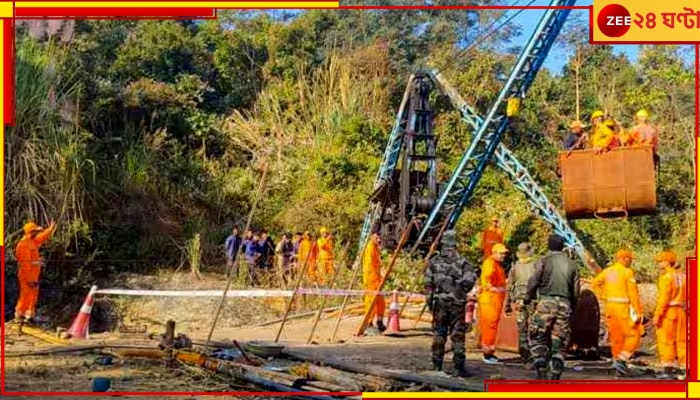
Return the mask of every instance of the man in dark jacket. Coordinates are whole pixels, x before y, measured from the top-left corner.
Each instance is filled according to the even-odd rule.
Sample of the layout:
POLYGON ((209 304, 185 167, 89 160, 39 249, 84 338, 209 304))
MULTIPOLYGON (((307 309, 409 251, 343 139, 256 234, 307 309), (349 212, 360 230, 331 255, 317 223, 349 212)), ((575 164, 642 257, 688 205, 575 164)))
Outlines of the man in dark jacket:
POLYGON ((454 231, 445 231, 441 240, 442 250, 430 259, 425 278, 425 289, 430 308, 433 316, 433 329, 432 358, 433 366, 436 371, 442 371, 446 340, 449 333, 453 348, 454 374, 463 377, 467 376, 465 365, 465 317, 467 293, 473 288, 477 280, 477 276, 469 262, 456 251, 456 235, 454 231))
POLYGON ((556 380, 560 379, 564 366, 564 353, 570 332, 570 318, 580 293, 580 279, 577 265, 563 252, 564 246, 564 239, 558 235, 551 235, 548 240, 549 253, 535 263, 535 272, 529 281, 525 302, 526 306, 539 294, 535 311, 533 315, 529 330, 529 335, 533 365, 537 369, 537 379, 547 379, 547 369, 551 370, 549 379, 556 380))

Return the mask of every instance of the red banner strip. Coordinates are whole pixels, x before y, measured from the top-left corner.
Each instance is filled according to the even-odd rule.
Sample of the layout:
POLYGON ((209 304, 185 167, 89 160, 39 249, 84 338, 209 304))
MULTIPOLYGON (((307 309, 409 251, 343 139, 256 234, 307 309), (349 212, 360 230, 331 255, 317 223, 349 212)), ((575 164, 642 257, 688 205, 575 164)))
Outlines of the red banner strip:
POLYGON ((689 318, 687 319, 689 327, 689 333, 687 347, 687 352, 688 356, 686 362, 689 375, 687 375, 688 381, 698 381, 698 348, 697 344, 698 338, 698 316, 697 307, 698 289, 697 258, 688 258, 686 261, 686 270, 688 286, 687 285, 688 297, 688 304, 689 306, 687 311, 689 318))
POLYGON ((80 8, 53 7, 49 8, 15 8, 15 15, 19 18, 26 18, 69 17, 192 17, 215 17, 215 10, 211 8, 150 8, 118 8, 114 7, 104 8, 97 7, 93 8, 80 8))
POLYGON ((14 45, 15 41, 14 32, 14 20, 6 18, 3 22, 3 45, 4 43, 3 60, 4 69, 3 84, 4 88, 3 93, 3 118, 5 127, 14 125, 15 109, 15 90, 14 86, 15 80, 15 62, 14 45))

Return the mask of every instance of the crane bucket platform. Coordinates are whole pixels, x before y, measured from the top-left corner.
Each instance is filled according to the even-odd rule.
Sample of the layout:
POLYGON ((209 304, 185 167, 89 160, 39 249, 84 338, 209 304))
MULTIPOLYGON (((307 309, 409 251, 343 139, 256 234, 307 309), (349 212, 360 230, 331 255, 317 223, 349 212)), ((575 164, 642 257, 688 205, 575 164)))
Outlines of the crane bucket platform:
POLYGON ((561 173, 564 210, 567 218, 571 219, 600 218, 612 218, 655 214, 657 204, 655 168, 653 158, 653 149, 649 146, 633 146, 614 149, 598 154, 596 150, 579 150, 559 153, 559 164, 561 173))

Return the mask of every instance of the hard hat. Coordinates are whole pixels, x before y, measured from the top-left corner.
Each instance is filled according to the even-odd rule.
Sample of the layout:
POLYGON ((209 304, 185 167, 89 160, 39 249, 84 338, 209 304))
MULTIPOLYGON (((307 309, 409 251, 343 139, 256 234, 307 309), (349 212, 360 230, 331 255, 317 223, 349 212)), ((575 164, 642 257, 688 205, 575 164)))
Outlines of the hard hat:
POLYGON ((641 118, 648 118, 649 116, 648 112, 646 110, 642 109, 636 113, 636 117, 641 118))
POLYGON ((508 253, 509 251, 504 245, 500 243, 497 243, 493 245, 492 249, 492 253, 502 253, 500 254, 508 253))
POLYGON ((457 245, 456 232, 453 230, 444 231, 441 241, 442 244, 448 246, 455 246, 457 245))
POLYGON ((569 126, 570 130, 571 129, 578 127, 581 128, 585 128, 585 126, 580 120, 576 120, 572 122, 571 122, 569 126))
POLYGON ((32 221, 30 221, 25 224, 23 228, 24 233, 27 234, 35 231, 39 231, 43 229, 42 228, 32 221))
POLYGON ((619 250, 618 250, 615 257, 618 259, 627 258, 634 259, 634 255, 633 254, 630 250, 621 249, 619 250))
POLYGON ((321 234, 325 233, 329 233, 328 232, 327 228, 323 227, 320 228, 320 232, 321 234))
POLYGON ((674 252, 670 251, 664 251, 655 256, 655 261, 657 262, 661 262, 666 261, 672 264, 676 264, 676 256, 674 252))
POLYGON ((604 112, 599 110, 598 110, 594 112, 593 113, 591 116, 591 120, 596 119, 594 118, 602 117, 604 116, 604 112))

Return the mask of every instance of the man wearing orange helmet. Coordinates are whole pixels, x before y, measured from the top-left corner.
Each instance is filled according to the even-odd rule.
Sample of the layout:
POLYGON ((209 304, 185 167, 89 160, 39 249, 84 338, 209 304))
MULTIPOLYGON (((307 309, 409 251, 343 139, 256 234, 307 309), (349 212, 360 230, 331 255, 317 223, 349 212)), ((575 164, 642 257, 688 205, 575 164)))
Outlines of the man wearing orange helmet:
POLYGON ((687 296, 686 285, 687 281, 686 274, 678 270, 676 262, 676 255, 670 251, 665 251, 654 257, 660 269, 660 274, 658 282, 658 290, 657 305, 654 313, 653 322, 656 329, 657 347, 663 370, 662 379, 671 379, 678 368, 682 369, 682 374, 685 375, 687 335, 686 314, 687 310, 686 306, 687 296))
POLYGON ((642 307, 639 296, 634 272, 631 267, 634 257, 632 252, 628 250, 619 250, 616 254, 614 264, 600 272, 592 281, 592 289, 605 299, 605 312, 609 333, 610 346, 613 358, 613 367, 619 374, 626 375, 632 373, 627 364, 636 351, 640 343, 642 326, 642 307))
POLYGON ((54 233, 56 225, 52 219, 48 228, 44 229, 31 221, 26 223, 23 228, 24 235, 17 245, 15 253, 18 265, 19 296, 15 310, 15 319, 21 322, 26 321, 30 321, 35 315, 39 292, 39 281, 42 267, 44 263, 41 258, 39 251, 41 245, 47 241, 54 233))

